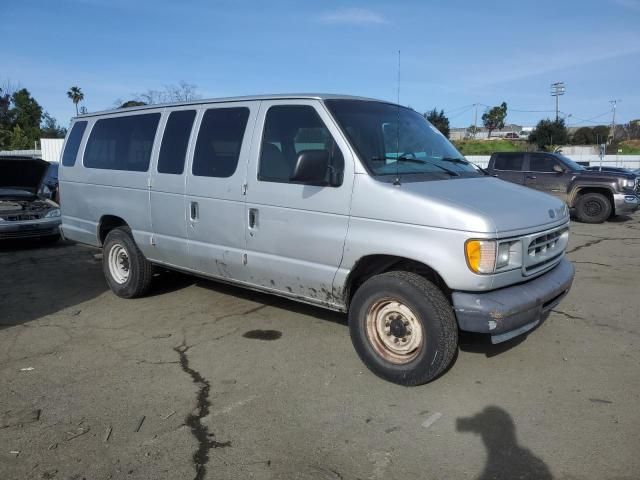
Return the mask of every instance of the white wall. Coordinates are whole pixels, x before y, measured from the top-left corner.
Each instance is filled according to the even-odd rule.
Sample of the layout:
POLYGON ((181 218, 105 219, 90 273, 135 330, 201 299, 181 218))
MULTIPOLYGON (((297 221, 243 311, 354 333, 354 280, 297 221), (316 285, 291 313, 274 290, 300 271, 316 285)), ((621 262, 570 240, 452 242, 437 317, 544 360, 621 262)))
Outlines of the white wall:
POLYGON ((47 139, 43 138, 40 140, 41 148, 41 158, 47 161, 54 162, 59 162, 61 157, 63 142, 64 144, 64 139, 47 139))

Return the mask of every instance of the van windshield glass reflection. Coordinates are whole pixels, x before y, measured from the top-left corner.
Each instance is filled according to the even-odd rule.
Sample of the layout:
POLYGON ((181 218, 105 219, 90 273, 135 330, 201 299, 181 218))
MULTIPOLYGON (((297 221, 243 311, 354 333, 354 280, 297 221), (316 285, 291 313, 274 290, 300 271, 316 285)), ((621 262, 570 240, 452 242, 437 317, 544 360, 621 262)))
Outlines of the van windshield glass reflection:
POLYGON ((447 177, 472 177, 484 175, 476 167, 468 162, 446 138, 421 115, 411 109, 381 102, 356 100, 325 100, 326 104, 340 125, 359 155, 373 175, 432 174, 447 177))

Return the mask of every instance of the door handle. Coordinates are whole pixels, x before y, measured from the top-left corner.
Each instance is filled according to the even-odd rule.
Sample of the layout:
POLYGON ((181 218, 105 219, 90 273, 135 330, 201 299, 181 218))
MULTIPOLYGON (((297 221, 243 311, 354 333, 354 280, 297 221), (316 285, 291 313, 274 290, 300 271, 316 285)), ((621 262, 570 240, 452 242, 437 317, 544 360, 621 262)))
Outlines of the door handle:
POLYGON ((254 229, 257 227, 258 217, 258 209, 252 208, 250 208, 248 212, 248 225, 249 229, 254 229))
POLYGON ((194 201, 190 202, 190 218, 193 222, 199 218, 199 207, 198 202, 194 201))
POLYGON ((533 175, 528 175, 524 178, 529 179, 536 179, 537 177, 533 175))

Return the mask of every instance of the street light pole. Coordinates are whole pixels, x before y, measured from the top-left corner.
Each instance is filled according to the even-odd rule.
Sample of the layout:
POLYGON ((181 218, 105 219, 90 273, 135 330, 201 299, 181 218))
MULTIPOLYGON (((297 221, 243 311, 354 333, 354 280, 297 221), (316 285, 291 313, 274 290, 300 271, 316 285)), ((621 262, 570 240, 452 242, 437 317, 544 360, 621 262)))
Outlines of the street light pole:
POLYGON ((551 97, 555 97, 556 109, 556 114, 555 119, 557 123, 559 119, 559 96, 565 95, 565 86, 564 82, 556 82, 551 84, 551 97))

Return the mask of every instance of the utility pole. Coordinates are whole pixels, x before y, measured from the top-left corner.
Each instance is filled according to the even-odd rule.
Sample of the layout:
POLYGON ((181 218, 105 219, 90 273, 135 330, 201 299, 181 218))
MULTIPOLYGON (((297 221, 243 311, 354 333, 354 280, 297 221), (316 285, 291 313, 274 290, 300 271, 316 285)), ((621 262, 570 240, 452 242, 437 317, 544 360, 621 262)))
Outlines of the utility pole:
POLYGON ((476 102, 474 105, 475 109, 474 118, 474 124, 473 137, 474 141, 476 139, 477 125, 477 113, 478 105, 476 102))
POLYGON ((612 111, 613 115, 612 119, 611 136, 611 142, 613 142, 615 135, 615 130, 616 126, 615 119, 617 102, 621 102, 623 100, 619 99, 615 99, 608 102, 612 104, 612 111))
POLYGON ((556 82, 551 84, 551 97, 555 97, 556 109, 555 107, 556 114, 555 118, 557 123, 559 119, 559 96, 565 95, 565 87, 564 82, 556 82))

